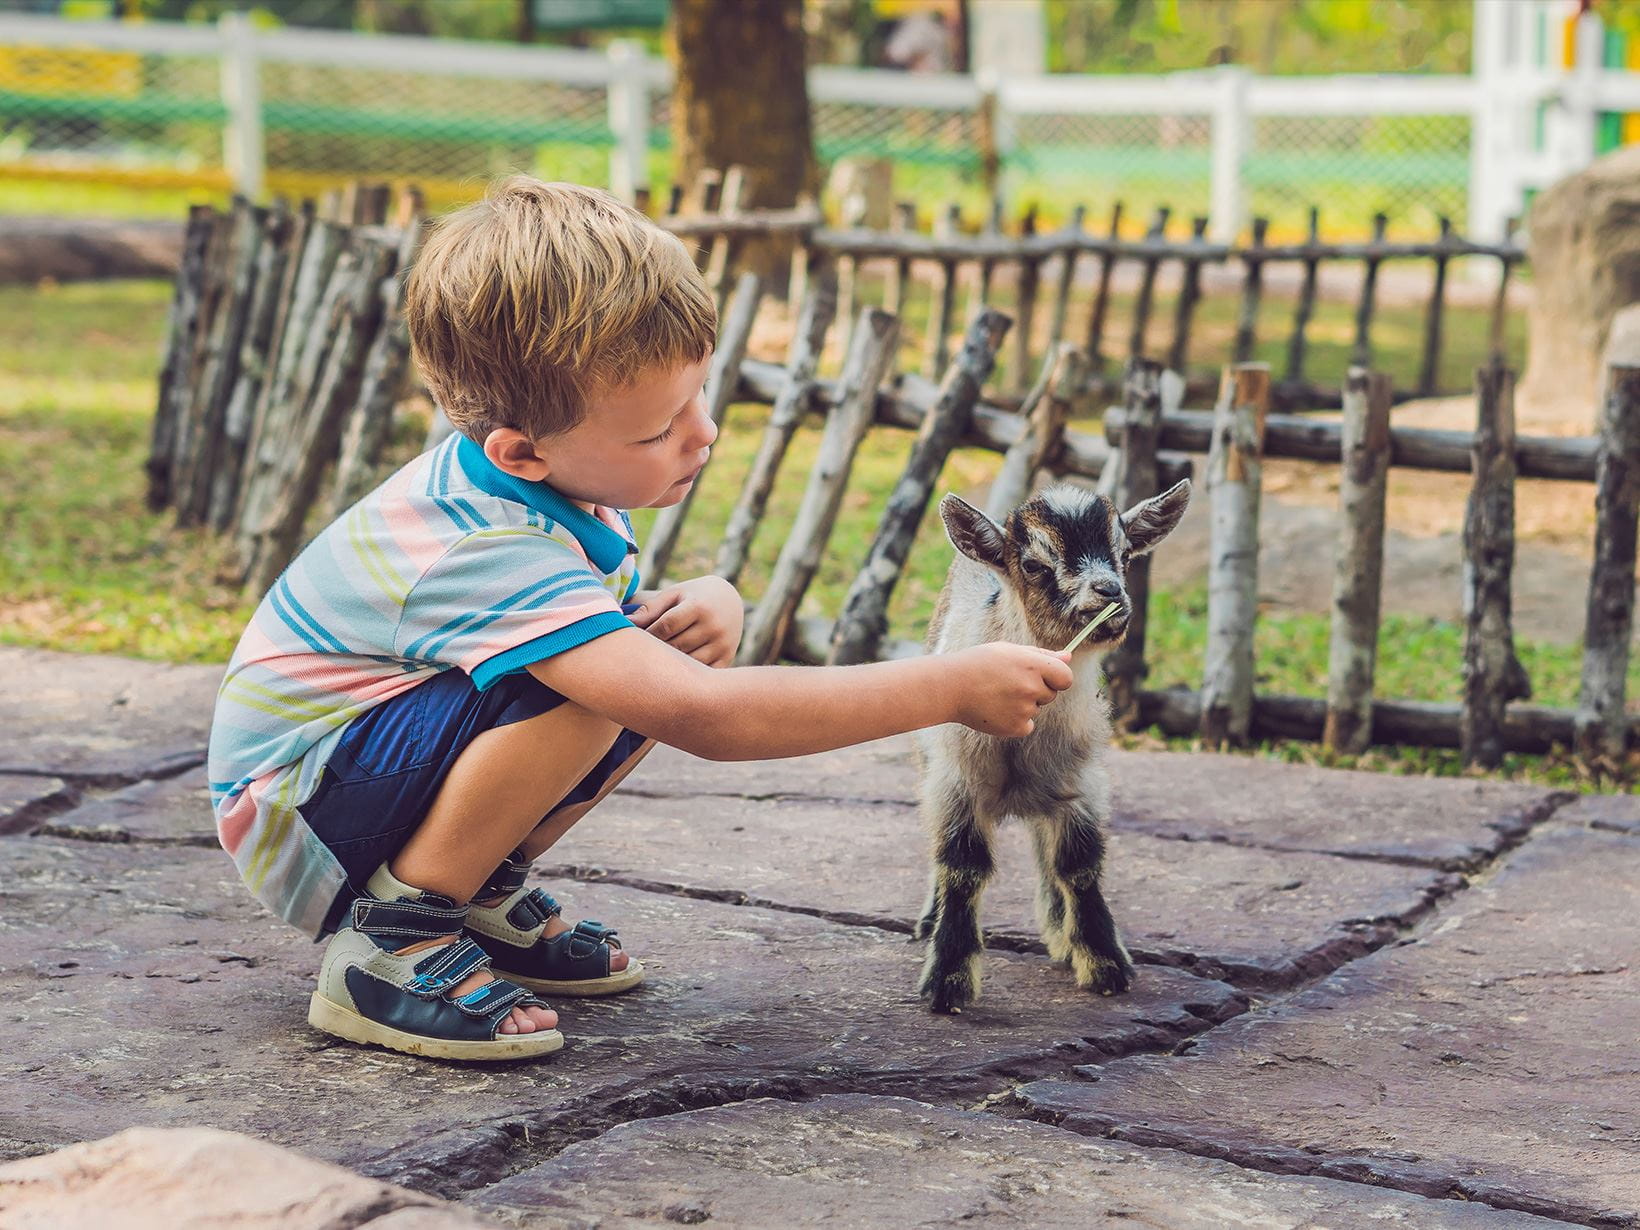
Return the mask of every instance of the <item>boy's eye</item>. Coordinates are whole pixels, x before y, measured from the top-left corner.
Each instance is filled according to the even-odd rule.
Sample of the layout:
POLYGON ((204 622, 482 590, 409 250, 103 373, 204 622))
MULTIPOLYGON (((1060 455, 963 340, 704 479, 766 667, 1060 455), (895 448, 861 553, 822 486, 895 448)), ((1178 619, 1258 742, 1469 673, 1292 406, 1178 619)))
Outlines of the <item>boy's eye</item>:
POLYGON ((664 431, 657 435, 648 439, 641 441, 642 444, 651 444, 663 442, 671 437, 675 432, 675 420, 664 431))

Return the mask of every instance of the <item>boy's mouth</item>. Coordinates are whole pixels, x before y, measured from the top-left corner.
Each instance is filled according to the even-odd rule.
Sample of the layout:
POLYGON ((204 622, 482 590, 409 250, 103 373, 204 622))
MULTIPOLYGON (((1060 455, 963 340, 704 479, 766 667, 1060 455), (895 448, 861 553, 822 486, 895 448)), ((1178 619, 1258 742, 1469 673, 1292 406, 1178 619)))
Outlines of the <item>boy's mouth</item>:
POLYGON ((684 477, 678 480, 672 485, 677 486, 686 485, 693 482, 704 469, 706 463, 704 460, 697 468, 684 477))

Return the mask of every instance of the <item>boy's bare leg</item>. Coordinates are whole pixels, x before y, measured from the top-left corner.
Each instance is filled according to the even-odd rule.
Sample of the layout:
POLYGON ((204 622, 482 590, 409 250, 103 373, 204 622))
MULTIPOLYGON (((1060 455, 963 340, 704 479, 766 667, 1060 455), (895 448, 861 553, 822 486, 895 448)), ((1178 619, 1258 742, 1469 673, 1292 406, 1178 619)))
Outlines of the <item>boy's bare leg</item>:
MULTIPOLYGON (((597 765, 613 743, 621 727, 567 700, 544 714, 481 733, 464 750, 447 775, 424 821, 388 866, 393 875, 406 884, 449 897, 458 904, 466 903, 505 859, 542 823, 542 817, 597 765)), ((557 1013, 534 1007, 514 1010, 500 1028, 503 1033, 527 1033, 556 1026, 557 1013)), ((479 971, 455 988, 463 994, 492 979, 488 971, 479 971)), ((626 968, 626 954, 612 953, 611 972, 626 968)), ((401 950, 407 952, 454 941, 452 936, 401 950)))
POLYGON ((604 800, 655 746, 656 741, 651 738, 638 747, 626 761, 608 777, 596 795, 587 801, 564 809, 547 819, 543 819, 520 844, 520 849, 526 861, 532 861, 557 843, 573 825, 604 800))

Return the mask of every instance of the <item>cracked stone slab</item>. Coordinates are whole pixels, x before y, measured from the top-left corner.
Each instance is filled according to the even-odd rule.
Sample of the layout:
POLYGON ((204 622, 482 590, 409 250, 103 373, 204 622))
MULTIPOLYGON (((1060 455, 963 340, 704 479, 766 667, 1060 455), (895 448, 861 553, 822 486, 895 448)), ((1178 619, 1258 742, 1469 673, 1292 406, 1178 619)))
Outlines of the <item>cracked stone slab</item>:
MULTIPOLYGON (((593 877, 758 905, 770 905, 909 932, 926 899, 929 865, 921 822, 911 807, 708 796, 645 798, 618 792, 580 823, 542 859, 542 874, 555 893, 554 873, 593 877)), ((1111 839, 1105 878, 1113 911, 1130 950, 1141 960, 1177 966, 1251 987, 1283 987, 1327 972, 1391 939, 1458 883, 1456 877, 1432 869, 1165 839, 1119 831, 1111 839)), ((1034 914, 1035 866, 1023 826, 1008 823, 998 831, 998 870, 982 901, 981 919, 996 946, 1040 950, 1034 914)))
POLYGON ((222 667, 174 665, 102 655, 77 655, 0 646, 0 674, 8 683, 0 695, 0 772, 43 773, 110 785, 165 775, 204 761, 209 726, 222 667))
POLYGON ((645 986, 628 996, 558 1003, 569 1045, 554 1058, 526 1065, 475 1066, 431 1062, 336 1042, 305 1025, 305 1010, 322 950, 268 914, 245 892, 225 854, 181 846, 123 845, 32 837, 0 841, 0 996, 7 1007, 0 1017, 0 1156, 22 1156, 137 1125, 193 1124, 241 1131, 441 1195, 492 1180, 518 1149, 593 1134, 612 1122, 774 1092, 793 1094, 851 1089, 973 1099, 1005 1082, 1064 1070, 1068 1063, 1170 1044, 1241 1011, 1245 1002, 1225 984, 1158 969, 1130 996, 1092 998, 1040 957, 1002 952, 989 957, 985 1001, 959 1018, 932 1017, 913 993, 921 955, 899 935, 802 916, 656 894, 610 885, 577 885, 563 895, 572 914, 609 920, 651 971, 645 986))
POLYGON ((90 800, 38 826, 40 835, 116 843, 145 842, 215 847, 219 845, 208 789, 202 770, 191 769, 171 778, 136 783, 90 800))
POLYGON ((1556 814, 1556 820, 1589 825, 1594 828, 1627 833, 1640 836, 1640 796, 1632 795, 1603 794, 1599 795, 1583 795, 1556 814))
POLYGON ((511 1225, 522 1227, 634 1227, 709 1223, 712 1227, 915 1226, 982 1224, 1074 1229, 1089 1226, 1165 1226, 1173 1230, 1220 1230, 1228 1225, 1269 1227, 1395 1225, 1468 1230, 1559 1226, 1541 1218, 1333 1180, 1269 1174, 1179 1153, 1093 1140, 1057 1128, 897 1098, 834 1094, 801 1104, 765 1099, 623 1124, 468 1198, 469 1203, 511 1225))
POLYGON ((74 796, 73 790, 59 778, 26 774, 0 773, 0 834, 21 832, 33 827, 37 817, 70 803, 74 796))
MULTIPOLYGON (((1570 795, 1518 784, 1471 779, 1414 778, 1295 765, 1244 755, 1112 749, 1109 760, 1113 803, 1112 828, 1162 837, 1411 862, 1449 870, 1473 870, 1526 831, 1570 795)), ((668 748, 657 748, 632 776, 630 790, 647 796, 732 795, 763 799, 811 798, 915 803, 917 776, 909 735, 815 756, 785 760, 713 764, 668 748)))
POLYGON ((1455 1196, 1593 1225, 1640 1225, 1640 1045, 1640 905, 1634 843, 1624 835, 1558 825, 1531 838, 1422 939, 1367 956, 1278 1006, 1241 1017, 1200 1040, 1182 1056, 1128 1059, 1079 1070, 1087 1080, 1046 1080, 1025 1085, 1015 1095, 1032 1116, 1084 1132, 1176 1148, 1281 1171, 1353 1179, 1433 1196, 1455 1196))

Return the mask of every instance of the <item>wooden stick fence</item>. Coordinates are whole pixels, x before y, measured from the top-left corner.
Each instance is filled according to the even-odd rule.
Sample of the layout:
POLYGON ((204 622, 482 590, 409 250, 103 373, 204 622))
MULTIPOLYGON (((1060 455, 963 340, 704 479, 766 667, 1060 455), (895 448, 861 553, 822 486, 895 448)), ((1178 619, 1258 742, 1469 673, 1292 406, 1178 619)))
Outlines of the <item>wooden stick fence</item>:
POLYGON ((173 302, 147 466, 149 504, 156 509, 171 507, 179 525, 202 525, 234 535, 240 576, 248 596, 260 596, 299 549, 305 520, 316 502, 326 469, 335 463, 328 506, 335 514, 366 490, 390 428, 392 411, 408 369, 408 341, 400 309, 402 282, 420 232, 420 198, 408 191, 395 201, 383 185, 359 185, 293 211, 281 202, 265 209, 237 198, 226 214, 202 206, 191 210, 173 302))
MULTIPOLYGON (((1251 270, 1284 259, 1305 268, 1286 376, 1301 374, 1315 269, 1323 260, 1359 259, 1368 270, 1356 318, 1356 356, 1369 354, 1376 264, 1417 254, 1440 262, 1480 253, 1512 269, 1518 250, 1472 246, 1445 228, 1435 244, 1390 245, 1379 225, 1370 244, 1269 246, 1260 227, 1253 250, 1167 239, 1160 213, 1140 242, 1093 234, 1074 224, 1044 235, 958 237, 948 217, 939 236, 894 232, 827 231, 807 207, 672 219, 674 229, 710 239, 702 257, 723 294, 738 236, 796 231, 806 291, 785 366, 746 356, 763 288, 755 275, 738 276, 707 385, 714 419, 736 401, 761 401, 773 409, 715 559, 723 576, 741 575, 794 433, 809 414, 824 416, 820 448, 766 589, 748 615, 740 661, 849 662, 921 652, 887 635, 887 609, 950 451, 973 446, 1003 455, 989 503, 997 516, 1029 496, 1041 473, 1088 480, 1127 507, 1189 475, 1192 454, 1205 456, 1213 543, 1202 689, 1144 689, 1148 582, 1142 565, 1128 579, 1135 607, 1126 644, 1105 662, 1118 719, 1225 745, 1268 736, 1308 738, 1348 752, 1384 742, 1461 747, 1466 763, 1495 767, 1506 751, 1571 746, 1591 765, 1614 769, 1640 740, 1640 719, 1624 710, 1640 506, 1640 368, 1613 368, 1598 436, 1583 440, 1515 436, 1511 375, 1497 354, 1477 371, 1475 433, 1391 428, 1388 409, 1397 395, 1384 374, 1357 365, 1335 397, 1345 410, 1339 424, 1275 412, 1282 384, 1263 363, 1227 367, 1215 411, 1183 410, 1187 381, 1144 354, 1131 355, 1101 432, 1068 426, 1094 381, 1089 350, 1064 342, 1075 260, 1090 253, 1097 260, 1095 319, 1107 313, 1111 269, 1121 260, 1141 262, 1141 287, 1164 262, 1180 262, 1188 294, 1206 264, 1235 259, 1251 270), (1475 475, 1464 533, 1466 630, 1461 704, 1374 700, 1387 472, 1391 466, 1475 475), (1254 686, 1259 496, 1263 461, 1282 456, 1340 464, 1342 518, 1326 698, 1260 695, 1254 686), (1513 649, 1508 593, 1514 552, 1514 488, 1521 476, 1595 483, 1598 517, 1580 705, 1575 712, 1521 703, 1530 686, 1513 649), (1030 362, 1035 376, 1021 402, 983 394, 1011 326, 1008 316, 980 305, 954 358, 944 359, 945 327, 929 330, 920 373, 897 376, 901 319, 877 307, 859 309, 838 379, 818 374, 827 331, 858 292, 865 263, 883 257, 902 303, 912 265, 937 263, 935 317, 951 315, 962 269, 1014 262, 1022 278, 1021 316, 1034 314, 1037 286, 1047 287, 1045 352, 1021 345, 1021 319, 1013 321, 1010 386, 1030 362), (837 620, 797 613, 830 541, 861 444, 875 425, 917 433, 837 620)), ((314 206, 192 211, 174 301, 148 471, 153 504, 236 535, 247 591, 260 593, 295 552, 327 466, 337 462, 328 500, 333 514, 358 497, 380 451, 408 359, 399 299, 420 228, 415 200, 399 201, 395 227, 384 226, 386 194, 361 191, 314 206)), ((646 583, 661 584, 692 506, 686 501, 661 515, 642 558, 646 583)), ((1427 385, 1439 343, 1444 264, 1438 264, 1419 385, 1427 385)), ((1185 354, 1194 302, 1175 304, 1171 358, 1185 354)), ((1243 279, 1242 329, 1257 329, 1260 275, 1243 279)), ((699 186, 692 205, 707 210, 718 188, 739 199, 733 176, 699 186)), ((1128 343, 1144 350, 1149 313, 1141 294, 1128 343)))
MULTIPOLYGON (((1212 382, 1190 377, 1206 268, 1221 265, 1240 272, 1231 354, 1234 362, 1251 361, 1257 350, 1270 272, 1279 265, 1296 269, 1300 283, 1285 339, 1285 372, 1272 382, 1272 411, 1338 408, 1342 392, 1305 376, 1321 271, 1331 265, 1355 266, 1361 273, 1353 310, 1352 363, 1371 366, 1380 270, 1389 262, 1429 262, 1433 283, 1415 369, 1404 388, 1391 389, 1392 402, 1442 393, 1439 378, 1449 341, 1446 327, 1448 270, 1455 259, 1478 258, 1496 263, 1498 274, 1490 331, 1492 351, 1501 350, 1507 282, 1526 254, 1512 239, 1500 244, 1474 243, 1455 233, 1449 219, 1441 218, 1438 237, 1415 241, 1390 241, 1384 216, 1375 217, 1370 240, 1354 243, 1324 243, 1318 238, 1319 214, 1312 208, 1308 237, 1298 244, 1271 244, 1267 220, 1254 218, 1245 246, 1207 241, 1205 219, 1190 219, 1187 236, 1170 235, 1171 211, 1158 208, 1141 239, 1122 239, 1120 205, 1103 235, 1084 230, 1085 211, 1077 207, 1064 227, 1040 232, 1034 208, 1025 212, 1013 234, 1005 233, 999 208, 973 228, 965 228, 955 204, 936 209, 929 234, 913 231, 914 208, 898 206, 890 230, 861 227, 861 202, 854 200, 841 228, 828 227, 813 204, 792 209, 712 212, 693 209, 659 218, 661 224, 717 255, 728 240, 756 235, 795 235, 807 259, 833 264, 839 273, 841 320, 851 321, 875 266, 883 309, 904 315, 915 272, 927 283, 928 327, 922 348, 924 374, 938 380, 952 340, 954 286, 965 279, 977 288, 970 306, 987 305, 996 275, 1010 272, 1014 296, 1008 392, 1018 399, 1070 328, 1071 304, 1086 302, 1086 353, 1092 388, 1108 394, 1119 391, 1119 380, 1104 379, 1113 279, 1119 265, 1135 269, 1136 287, 1125 336, 1125 358, 1164 357, 1168 369, 1187 375, 1192 393, 1209 390, 1212 382), (1156 295, 1165 274, 1177 275, 1170 336, 1164 343, 1152 337, 1156 295), (1078 283, 1074 271, 1086 256, 1096 260, 1091 287, 1078 283), (1038 298, 1048 293, 1047 328, 1038 328, 1038 298), (1044 270, 1052 268, 1052 283, 1044 289, 1044 270)), ((715 294, 726 294, 728 265, 713 262, 715 294)))
MULTIPOLYGON (((1129 362, 1122 405, 1106 413, 1106 445, 1065 425, 1070 405, 1063 388, 1086 356, 1063 343, 1033 391, 1025 418, 973 397, 1001 342, 1004 318, 993 312, 975 317, 962 353, 939 390, 910 375, 885 385, 893 317, 864 308, 842 381, 815 380, 810 360, 821 307, 805 305, 811 340, 794 342, 791 370, 747 358, 740 367, 739 398, 783 403, 782 425, 772 430, 782 452, 797 419, 810 410, 826 414, 826 439, 769 588, 750 612, 741 661, 846 662, 917 654, 917 644, 886 637, 884 611, 910 552, 912 532, 935 489, 938 464, 957 442, 1005 454, 992 505, 998 515, 1027 496, 1040 470, 1094 479, 1125 507, 1159 492, 1187 472, 1179 452, 1206 453, 1212 536, 1207 642, 1202 690, 1142 688, 1149 579, 1142 568, 1129 573, 1135 608, 1126 644, 1105 661, 1114 710, 1123 720, 1222 746, 1264 737, 1300 738, 1356 753, 1375 743, 1459 747, 1467 764, 1495 768, 1505 753, 1575 745, 1592 764, 1614 766, 1640 741, 1640 718, 1623 710, 1634 598, 1634 548, 1640 523, 1640 368, 1615 369, 1599 438, 1579 441, 1534 441, 1512 435, 1512 373, 1493 362, 1476 373, 1477 431, 1471 434, 1390 429, 1391 390, 1384 374, 1353 368, 1341 393, 1343 424, 1325 424, 1269 413, 1273 380, 1266 364, 1227 368, 1218 409, 1211 415, 1177 409, 1184 382, 1149 359, 1129 362), (1390 466, 1430 470, 1472 469, 1476 477, 1464 540, 1467 586, 1462 703, 1374 700, 1387 474, 1390 466), (1254 688, 1259 485, 1262 462, 1272 455, 1340 462, 1342 527, 1335 571, 1333 633, 1326 698, 1262 695, 1254 688), (1507 599, 1512 564, 1514 479, 1526 474, 1601 483, 1582 703, 1576 712, 1518 703, 1530 690, 1511 643, 1507 599), (795 614, 831 533, 856 449, 873 422, 920 433, 837 621, 795 614), (1453 457, 1456 435, 1472 455, 1466 467, 1453 457)), ((758 526, 760 504, 743 494, 733 532, 733 558, 741 565, 758 526)), ((766 469, 747 484, 761 489, 766 469)))

